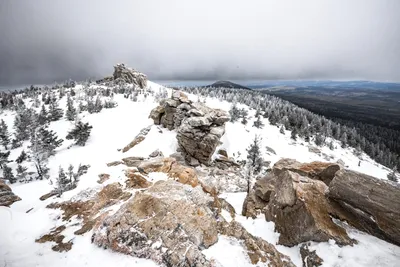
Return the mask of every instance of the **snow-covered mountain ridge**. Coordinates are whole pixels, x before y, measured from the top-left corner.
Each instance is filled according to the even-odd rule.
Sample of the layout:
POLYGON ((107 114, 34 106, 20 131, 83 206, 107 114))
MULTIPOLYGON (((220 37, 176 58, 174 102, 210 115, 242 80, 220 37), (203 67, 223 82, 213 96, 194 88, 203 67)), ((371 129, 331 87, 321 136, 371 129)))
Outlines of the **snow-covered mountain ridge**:
MULTIPOLYGON (((65 140, 48 159, 48 180, 32 181, 28 183, 18 182, 11 185, 12 191, 23 200, 13 203, 10 209, 0 208, 0 264, 7 266, 106 266, 118 264, 118 266, 158 266, 157 261, 130 256, 97 247, 91 240, 95 230, 97 238, 101 237, 101 227, 80 235, 73 234, 82 227, 83 217, 73 216, 64 222, 65 210, 45 208, 53 202, 84 201, 92 198, 106 187, 118 183, 123 186, 127 179, 126 171, 131 170, 134 174, 138 169, 142 178, 153 184, 148 188, 152 192, 146 195, 146 190, 121 186, 116 191, 121 190, 132 195, 128 199, 118 196, 117 201, 100 207, 99 214, 116 215, 125 202, 135 201, 137 195, 146 199, 154 194, 163 199, 161 184, 155 185, 157 181, 168 180, 170 170, 142 171, 150 154, 157 150, 167 157, 177 153, 179 146, 177 139, 177 130, 171 130, 155 125, 149 115, 161 98, 170 97, 174 91, 147 80, 145 88, 134 90, 130 85, 124 94, 117 93, 122 87, 111 88, 105 85, 91 85, 77 84, 72 88, 51 90, 58 98, 58 105, 66 111, 68 95, 74 90, 73 102, 76 108, 87 99, 88 93, 94 100, 98 95, 101 101, 114 101, 117 106, 92 113, 83 110, 77 115, 80 120, 88 123, 93 127, 85 146, 74 145, 74 140, 65 140), (39 200, 41 196, 52 191, 56 185, 60 166, 66 169, 71 164, 77 169, 78 164, 89 165, 87 172, 80 177, 75 189, 63 192, 60 197, 54 196, 43 201, 39 200), (38 243, 34 241, 60 226, 64 242, 73 244, 70 250, 62 253, 53 251, 54 242, 38 243), (129 167, 126 163, 110 167, 106 163, 117 162, 130 157, 138 157, 141 165, 129 167), (121 151, 128 144, 145 128, 149 129, 144 138, 125 153, 121 151), (99 174, 108 174, 103 183, 99 183, 99 174)), ((338 141, 332 140, 336 149, 332 150, 327 146, 317 147, 313 142, 307 143, 302 138, 292 139, 289 131, 281 132, 280 128, 269 123, 268 119, 262 119, 263 128, 253 127, 256 110, 238 103, 238 107, 248 111, 248 121, 246 125, 239 122, 226 122, 221 142, 212 158, 216 160, 218 150, 226 151, 227 155, 238 162, 246 159, 248 148, 256 135, 261 137, 261 149, 263 161, 269 161, 271 166, 283 158, 291 158, 301 162, 321 161, 344 162, 345 168, 386 180, 390 170, 372 160, 364 154, 356 156, 352 148, 342 148, 338 141)), ((201 165, 194 168, 201 183, 209 182, 219 189, 220 196, 234 207, 236 214, 231 214, 222 208, 221 216, 228 222, 236 221, 251 234, 274 245, 280 253, 287 255, 296 266, 302 266, 300 245, 289 247, 278 245, 279 233, 274 232, 274 222, 267 222, 261 214, 253 220, 240 215, 246 194, 246 185, 235 185, 242 183, 245 175, 223 180, 223 176, 233 177, 234 172, 229 169, 218 177, 218 167, 215 176, 209 175, 213 167, 201 165)), ((322 266, 397 266, 400 261, 400 248, 344 224, 349 236, 359 242, 351 246, 339 246, 332 240, 328 242, 310 242, 309 249, 314 250, 324 261, 322 266)), ((201 254, 215 266, 253 266, 244 244, 247 240, 219 234, 217 242, 202 250, 201 254)), ((204 97, 188 94, 188 99, 194 103, 199 100, 209 107, 229 112, 233 104, 213 97, 204 97)), ((56 121, 51 121, 48 128, 64 139, 76 123, 63 118, 56 121)), ((12 134, 16 111, 2 110, 1 116, 12 134)), ((27 107, 31 107, 38 113, 44 101, 34 97, 21 98, 27 107)), ((185 191, 181 199, 192 198, 196 192, 203 194, 198 185, 194 190, 188 185, 173 185, 185 191)), ((29 151, 30 141, 24 141, 21 147, 10 149, 9 160, 14 160, 20 155, 22 150, 29 151)), ((28 160, 20 164, 27 168, 26 173, 35 173, 35 166, 28 160)), ((190 200, 201 208, 209 197, 190 200)), ((18 164, 11 161, 7 165, 15 172, 18 164)), ((193 169, 182 162, 179 170, 193 169)), ((260 260, 256 266, 269 266, 260 260)), ((153 244, 155 250, 163 244, 153 244)))

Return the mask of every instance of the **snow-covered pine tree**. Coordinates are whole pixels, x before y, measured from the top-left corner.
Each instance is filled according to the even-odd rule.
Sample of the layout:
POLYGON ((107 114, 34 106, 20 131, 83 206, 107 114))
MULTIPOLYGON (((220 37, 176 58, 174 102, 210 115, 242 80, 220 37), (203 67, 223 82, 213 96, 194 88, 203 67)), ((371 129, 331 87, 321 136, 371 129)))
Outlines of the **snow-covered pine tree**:
POLYGON ((52 130, 48 130, 46 125, 36 128, 31 137, 31 144, 29 147, 31 151, 31 158, 36 168, 38 176, 38 179, 42 180, 43 178, 47 178, 48 169, 46 165, 49 157, 55 154, 55 149, 60 146, 63 141, 62 139, 60 140, 52 130))
POLYGON ((296 140, 297 140, 297 137, 298 133, 296 128, 294 128, 291 133, 291 139, 296 140))
POLYGON ((77 178, 76 178, 74 173, 73 170, 74 168, 72 164, 70 164, 68 168, 68 170, 67 174, 68 178, 71 183, 74 182, 76 182, 77 178))
POLYGON ((75 140, 75 144, 81 146, 85 146, 86 142, 88 139, 90 135, 91 130, 93 127, 87 123, 83 123, 80 121, 78 122, 77 122, 74 128, 67 134, 66 139, 69 140, 73 139, 75 140))
POLYGON ((17 180, 22 180, 24 177, 25 179, 27 168, 22 166, 23 165, 18 164, 16 171, 17 171, 17 180))
POLYGON ((70 182, 65 173, 62 167, 60 165, 59 168, 59 174, 56 181, 56 190, 58 194, 58 196, 61 196, 63 192, 67 191, 67 189, 69 186, 70 182))
POLYGON ((229 109, 230 121, 234 123, 235 122, 240 118, 240 111, 237 107, 236 103, 234 103, 231 107, 230 111, 229 109))
POLYGON ((3 119, 1 119, 0 126, 0 141, 2 146, 7 150, 10 143, 10 136, 7 125, 3 119))
POLYGON ((317 134, 315 137, 315 144, 318 146, 322 146, 324 143, 324 139, 322 135, 321 134, 317 134))
POLYGON ((247 117, 248 116, 243 116, 241 122, 243 125, 247 125, 248 122, 247 117))
POLYGON ((50 121, 57 121, 62 118, 64 113, 62 109, 60 108, 59 107, 57 101, 53 100, 50 102, 49 109, 49 115, 48 117, 50 121))
POLYGON ((0 152, 0 168, 3 168, 6 164, 10 162, 8 159, 9 155, 10 155, 10 151, 6 151, 8 152, 0 152))
POLYGON ((331 150, 335 150, 334 149, 333 141, 330 141, 329 145, 329 149, 331 150))
POLYGON ((21 153, 15 161, 19 164, 20 164, 28 158, 28 154, 24 151, 26 150, 22 150, 22 151, 21 153))
POLYGON ((30 134, 32 127, 32 119, 34 111, 23 107, 17 110, 17 114, 14 121, 15 137, 16 141, 20 142, 21 141, 28 140, 30 136, 30 134))
POLYGON ((47 123, 48 121, 48 113, 44 104, 43 104, 37 118, 38 122, 39 125, 43 125, 47 123))
POLYGON ((102 108, 103 110, 103 105, 99 95, 96 98, 94 105, 94 112, 97 113, 101 112, 102 108))
POLYGON ((261 116, 259 116, 258 115, 257 120, 254 121, 253 126, 254 127, 259 128, 257 129, 261 129, 265 126, 264 125, 261 119, 261 116))
POLYGON ((6 165, 4 165, 3 168, 3 177, 4 179, 9 181, 11 183, 15 183, 16 181, 16 179, 12 171, 12 168, 6 165))
POLYGON ((388 173, 387 177, 390 181, 397 182, 398 182, 397 176, 396 175, 397 167, 395 166, 390 173, 388 173))
POLYGON ((262 169, 263 159, 262 157, 260 144, 261 140, 260 137, 256 136, 255 137, 250 145, 246 150, 248 154, 247 153, 247 158, 249 166, 252 168, 254 174, 256 174, 260 173, 261 169, 262 169))
POLYGON ((73 104, 73 101, 69 94, 67 97, 67 109, 65 115, 68 121, 74 121, 76 117, 76 110, 73 104))

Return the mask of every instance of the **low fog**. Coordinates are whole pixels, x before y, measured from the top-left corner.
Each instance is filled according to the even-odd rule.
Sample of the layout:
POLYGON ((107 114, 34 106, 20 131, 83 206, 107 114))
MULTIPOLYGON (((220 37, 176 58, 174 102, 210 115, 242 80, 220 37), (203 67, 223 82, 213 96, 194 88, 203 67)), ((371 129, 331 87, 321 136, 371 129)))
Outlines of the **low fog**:
POLYGON ((68 79, 81 80, 89 77, 96 78, 112 74, 114 63, 123 62, 146 74, 153 80, 278 79, 358 79, 388 81, 400 81, 400 0, 304 0, 254 0, 250 1, 216 0, 189 1, 185 0, 123 0, 117 1, 95 0, 88 1, 74 0, 65 1, 57 0, 0 0, 0 84, 5 85, 40 83, 49 83, 68 79))

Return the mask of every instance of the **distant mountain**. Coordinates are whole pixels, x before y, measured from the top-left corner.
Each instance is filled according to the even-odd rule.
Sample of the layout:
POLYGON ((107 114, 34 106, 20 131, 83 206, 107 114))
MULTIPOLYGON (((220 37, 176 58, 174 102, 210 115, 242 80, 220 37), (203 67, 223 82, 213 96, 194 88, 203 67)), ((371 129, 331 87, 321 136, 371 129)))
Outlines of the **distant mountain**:
POLYGON ((206 87, 223 88, 231 88, 240 89, 251 90, 250 88, 245 86, 228 81, 218 81, 210 85, 204 86, 206 87))

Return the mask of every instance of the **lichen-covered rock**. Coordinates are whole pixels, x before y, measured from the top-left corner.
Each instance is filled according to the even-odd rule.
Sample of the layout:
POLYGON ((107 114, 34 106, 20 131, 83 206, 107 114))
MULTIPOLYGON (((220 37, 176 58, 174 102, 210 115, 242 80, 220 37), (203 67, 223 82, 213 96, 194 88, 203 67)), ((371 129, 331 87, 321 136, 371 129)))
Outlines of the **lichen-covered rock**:
POLYGON ((275 230, 280 233, 279 243, 288 246, 293 246, 303 242, 310 241, 324 242, 332 239, 341 245, 349 245, 355 242, 349 237, 344 229, 333 222, 330 215, 331 207, 325 195, 328 189, 327 185, 321 181, 312 179, 294 172, 288 170, 284 170, 272 175, 275 180, 274 191, 265 209, 266 220, 275 222, 275 230))
POLYGON ((126 170, 125 175, 128 179, 126 182, 126 187, 129 188, 137 189, 146 188, 150 187, 152 184, 151 182, 147 181, 146 177, 141 174, 140 173, 133 170, 126 170))
POLYGON ((158 182, 145 191, 136 193, 132 199, 121 207, 117 213, 104 219, 93 232, 92 241, 100 247, 109 248, 115 251, 143 258, 149 258, 165 266, 198 266, 211 267, 210 263, 201 252, 202 248, 207 248, 217 242, 218 238, 217 223, 208 205, 211 198, 204 193, 199 186, 194 188, 169 180, 158 182))
POLYGON ((153 120, 155 124, 160 124, 170 130, 177 129, 177 138, 179 146, 185 156, 186 161, 193 166, 199 165, 200 163, 209 165, 213 154, 216 148, 220 143, 220 139, 225 131, 225 122, 229 121, 229 115, 224 111, 210 108, 201 103, 192 103, 185 94, 179 91, 174 91, 170 99, 161 102, 160 105, 152 110, 149 117, 153 120))
POLYGON ((17 196, 12 192, 11 188, 0 179, 0 206, 9 206, 13 204, 13 203, 21 200, 21 198, 17 196))

